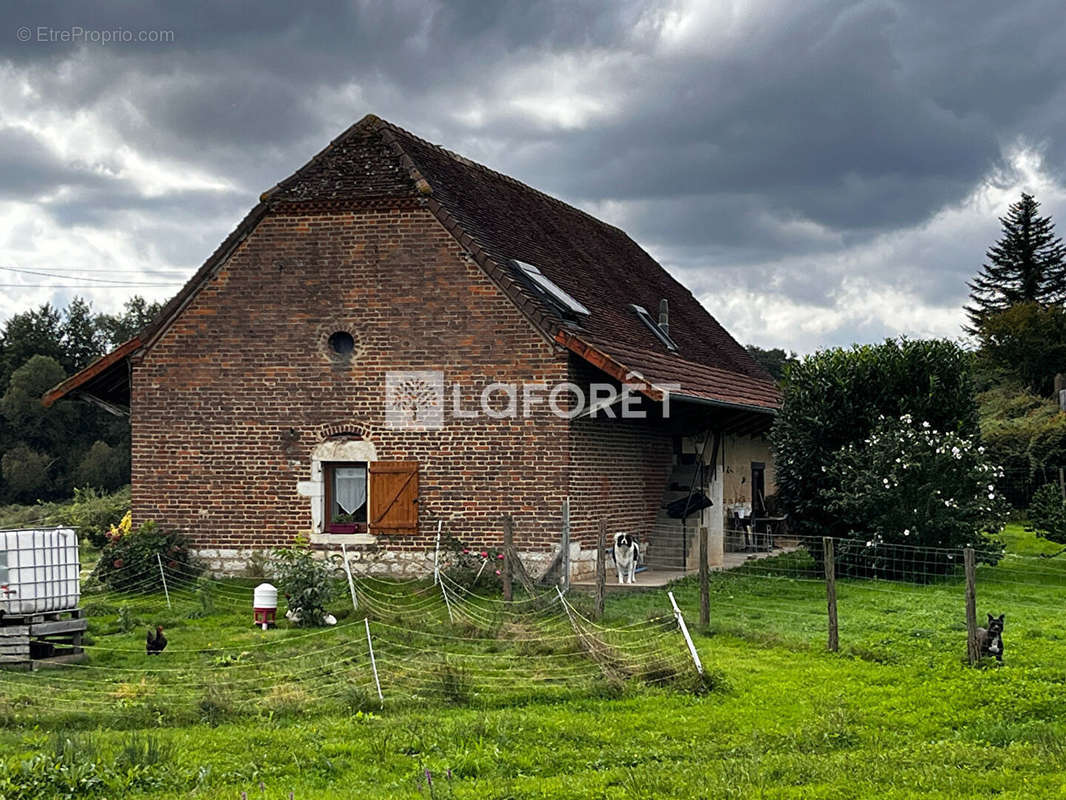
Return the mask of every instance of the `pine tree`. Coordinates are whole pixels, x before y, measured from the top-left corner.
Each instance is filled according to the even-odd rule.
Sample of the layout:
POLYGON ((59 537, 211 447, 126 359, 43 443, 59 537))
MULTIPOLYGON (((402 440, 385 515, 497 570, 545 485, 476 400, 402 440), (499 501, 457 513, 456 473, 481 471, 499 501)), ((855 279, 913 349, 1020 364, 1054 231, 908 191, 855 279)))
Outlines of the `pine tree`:
POLYGON ((1001 218, 1002 238, 985 253, 988 260, 970 286, 972 304, 966 307, 972 326, 968 332, 976 332, 985 318, 1019 303, 1029 302, 1049 305, 1066 301, 1066 248, 1055 234, 1052 218, 1038 216, 1039 202, 1030 194, 1022 193, 1020 200, 1009 207, 1007 215, 1001 218))

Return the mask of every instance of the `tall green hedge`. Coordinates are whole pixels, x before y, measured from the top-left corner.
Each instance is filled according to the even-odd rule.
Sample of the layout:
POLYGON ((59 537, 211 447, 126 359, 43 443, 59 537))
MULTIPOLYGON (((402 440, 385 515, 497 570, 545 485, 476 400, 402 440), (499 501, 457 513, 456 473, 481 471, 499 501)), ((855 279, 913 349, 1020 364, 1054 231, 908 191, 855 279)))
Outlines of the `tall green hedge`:
POLYGON ((823 469, 840 448, 865 440, 881 416, 898 418, 906 413, 937 428, 970 437, 978 437, 978 417, 971 367, 971 355, 949 340, 899 340, 870 345, 825 350, 807 357, 792 366, 783 390, 783 406, 771 433, 775 459, 778 501, 790 517, 790 527, 802 536, 847 536, 850 525, 829 510, 823 499, 827 491, 840 489, 837 479, 823 469))
POLYGON ((1066 415, 1061 413, 1057 401, 1045 398, 1011 384, 1005 384, 978 395, 982 438, 991 458, 1004 468, 1006 479, 1003 486, 1009 501, 1015 508, 1026 508, 1038 488, 1049 482, 1058 483, 1058 468, 1066 465, 1066 415))

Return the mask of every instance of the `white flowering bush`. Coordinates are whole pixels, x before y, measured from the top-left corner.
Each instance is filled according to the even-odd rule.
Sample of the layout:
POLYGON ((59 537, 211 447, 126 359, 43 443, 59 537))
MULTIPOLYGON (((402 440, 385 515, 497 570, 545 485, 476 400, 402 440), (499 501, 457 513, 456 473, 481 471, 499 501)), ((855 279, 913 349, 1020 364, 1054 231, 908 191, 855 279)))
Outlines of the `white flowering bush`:
POLYGON ((865 441, 840 448, 823 468, 830 479, 822 495, 827 508, 847 532, 838 549, 838 559, 848 572, 914 580, 952 570, 958 562, 958 548, 975 547, 981 560, 996 563, 1003 545, 993 538, 1002 528, 1009 508, 996 487, 1004 472, 990 461, 981 445, 958 433, 938 430, 927 421, 918 422, 906 414, 898 418, 880 418, 865 441))
POLYGON ((935 429, 976 437, 980 433, 971 367, 974 356, 949 340, 917 340, 899 339, 872 345, 827 349, 808 356, 791 366, 783 390, 783 403, 770 432, 776 471, 776 488, 781 511, 788 515, 790 531, 805 537, 846 537, 848 528, 826 505, 823 492, 837 487, 822 468, 830 463, 837 450, 850 444, 861 445, 883 418, 911 414, 917 420, 928 420, 935 429))

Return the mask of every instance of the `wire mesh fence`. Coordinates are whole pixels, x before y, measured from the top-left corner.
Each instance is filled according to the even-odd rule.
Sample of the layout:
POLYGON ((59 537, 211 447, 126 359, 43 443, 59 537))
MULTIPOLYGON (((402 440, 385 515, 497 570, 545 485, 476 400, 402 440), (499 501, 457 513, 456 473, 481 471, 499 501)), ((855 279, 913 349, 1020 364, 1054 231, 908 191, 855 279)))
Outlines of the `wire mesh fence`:
MULTIPOLYGON (((832 643, 830 603, 835 596, 838 640, 843 651, 875 661, 898 661, 922 652, 951 661, 967 654, 967 583, 964 548, 942 548, 862 540, 833 540, 830 572, 824 538, 775 535, 767 548, 754 548, 724 552, 724 561, 707 575, 708 614, 713 631, 749 639, 789 643, 806 648, 825 648, 832 643)), ((1014 640, 1066 636, 1061 614, 1066 598, 1066 559, 1049 559, 1035 555, 1005 554, 997 548, 974 549, 975 569, 972 578, 976 624, 984 627, 987 614, 1005 614, 1014 640)), ((696 618, 700 600, 696 575, 690 576, 676 590, 680 601, 696 618)), ((1027 663, 1039 663, 1039 649, 1027 650, 1027 663)))
MULTIPOLYGON (((561 593, 555 586, 515 587, 511 602, 493 591, 472 587, 442 569, 438 578, 394 579, 362 573, 353 561, 353 599, 343 578, 338 578, 337 625, 321 628, 285 627, 265 632, 253 625, 252 592, 259 578, 217 579, 181 565, 162 564, 170 601, 155 576, 123 582, 121 592, 98 586, 83 593, 83 609, 90 619, 86 661, 38 674, 0 672, 0 714, 120 715, 143 719, 184 715, 209 721, 233 714, 326 709, 370 710, 411 703, 507 703, 518 699, 587 696, 630 684, 691 689, 696 670, 664 591, 613 593, 601 611, 589 595, 561 593), (157 623, 170 632, 164 658, 147 657, 143 631, 157 623)), ((838 638, 842 653, 888 665, 919 657, 948 664, 964 659, 968 635, 964 550, 836 539, 832 555, 838 638)), ((827 554, 823 539, 739 528, 728 530, 708 557, 722 559, 707 575, 708 627, 693 632, 709 668, 714 669, 715 650, 725 640, 822 652, 829 641, 827 554)), ((1020 663, 1039 666, 1054 656, 1043 655, 1039 644, 1066 637, 1061 613, 1066 595, 1066 560, 988 550, 974 551, 977 616, 1006 614, 1008 650, 1020 663)), ((691 574, 670 584, 684 617, 695 630, 699 612, 699 529, 664 526, 648 532, 645 561, 653 563, 656 544, 664 568, 691 574)), ((662 567, 649 563, 648 575, 662 567)))

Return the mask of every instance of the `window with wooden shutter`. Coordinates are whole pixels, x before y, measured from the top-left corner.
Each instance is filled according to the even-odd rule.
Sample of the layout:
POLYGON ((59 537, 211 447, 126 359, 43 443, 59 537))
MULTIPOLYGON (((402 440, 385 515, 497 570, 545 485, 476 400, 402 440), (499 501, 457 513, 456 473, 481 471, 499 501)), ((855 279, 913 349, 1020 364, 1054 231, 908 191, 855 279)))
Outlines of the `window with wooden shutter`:
POLYGON ((368 488, 367 465, 364 461, 350 463, 331 463, 323 464, 325 499, 325 509, 324 528, 328 533, 345 533, 366 532, 368 515, 368 488))
POLYGON ((418 462, 378 461, 369 463, 370 532, 383 534, 416 533, 418 526, 418 462))

